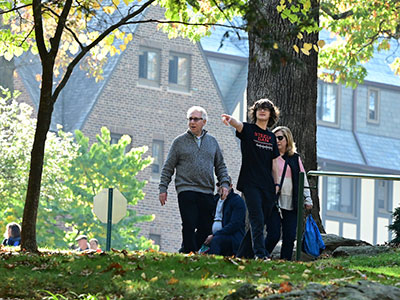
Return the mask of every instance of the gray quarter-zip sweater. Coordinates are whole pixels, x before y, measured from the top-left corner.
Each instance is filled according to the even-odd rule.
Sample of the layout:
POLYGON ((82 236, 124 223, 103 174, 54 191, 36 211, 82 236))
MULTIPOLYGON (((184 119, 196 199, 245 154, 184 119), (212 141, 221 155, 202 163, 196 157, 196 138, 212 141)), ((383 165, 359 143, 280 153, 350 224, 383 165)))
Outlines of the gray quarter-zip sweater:
POLYGON ((168 186, 176 168, 175 182, 175 186, 178 194, 183 191, 192 191, 206 193, 213 193, 215 184, 214 179, 214 169, 218 180, 224 187, 229 188, 229 181, 227 169, 220 149, 218 143, 214 137, 210 135, 204 129, 199 147, 195 136, 189 129, 187 132, 175 138, 169 151, 168 155, 161 172, 160 182, 159 187, 160 193, 167 192, 168 186))

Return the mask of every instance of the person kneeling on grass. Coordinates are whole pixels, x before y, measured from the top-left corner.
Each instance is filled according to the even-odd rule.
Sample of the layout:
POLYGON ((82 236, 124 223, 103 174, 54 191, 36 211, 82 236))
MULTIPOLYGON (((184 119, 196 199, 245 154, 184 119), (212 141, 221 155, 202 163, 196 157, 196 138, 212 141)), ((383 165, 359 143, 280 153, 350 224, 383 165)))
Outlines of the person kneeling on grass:
MULTIPOLYGON (((207 237, 204 244, 210 247, 208 254, 212 254, 228 256, 235 255, 244 236, 245 232, 245 221, 246 209, 244 201, 239 195, 234 192, 231 179, 229 176, 229 193, 225 200, 219 199, 217 204, 214 221, 212 229, 212 234, 207 237)), ((217 183, 217 187, 219 187, 219 183, 217 183)))

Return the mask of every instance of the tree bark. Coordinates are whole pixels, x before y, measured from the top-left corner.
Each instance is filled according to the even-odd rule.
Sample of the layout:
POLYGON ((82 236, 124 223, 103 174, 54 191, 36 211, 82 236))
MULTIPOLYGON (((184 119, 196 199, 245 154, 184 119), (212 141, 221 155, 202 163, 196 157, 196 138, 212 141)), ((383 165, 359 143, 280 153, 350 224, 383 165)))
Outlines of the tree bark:
MULTIPOLYGON (((293 45, 297 44, 300 49, 303 42, 316 44, 318 40, 318 33, 304 34, 304 38, 299 42, 295 34, 288 34, 293 30, 293 26, 288 20, 284 20, 278 13, 276 8, 281 0, 251 0, 250 4, 256 12, 249 21, 249 61, 247 98, 249 107, 256 101, 262 98, 269 98, 281 111, 280 119, 277 125, 283 125, 290 128, 296 141, 297 149, 303 161, 306 171, 317 169, 316 137, 317 65, 317 53, 312 49, 309 56, 305 55, 300 51, 300 55, 293 50, 293 45), (274 61, 276 65, 278 50, 284 51, 300 61, 288 63, 288 59, 282 56, 277 61, 281 64, 279 69, 274 71, 274 61), (271 47, 267 50, 265 46, 273 44, 271 40, 277 43, 278 49, 271 47)), ((320 208, 317 190, 312 190, 313 207, 312 214, 321 231, 324 232, 319 214, 320 208)), ((309 177, 310 186, 316 186, 318 178, 314 177, 309 177)), ((317 1, 312 0, 312 7, 318 8, 317 1)))
POLYGON ((31 155, 30 170, 25 204, 24 208, 21 237, 21 249, 31 252, 38 252, 36 237, 36 225, 40 194, 45 148, 46 137, 49 130, 54 104, 52 100, 52 90, 53 64, 46 64, 46 60, 43 64, 43 76, 36 130, 31 155))

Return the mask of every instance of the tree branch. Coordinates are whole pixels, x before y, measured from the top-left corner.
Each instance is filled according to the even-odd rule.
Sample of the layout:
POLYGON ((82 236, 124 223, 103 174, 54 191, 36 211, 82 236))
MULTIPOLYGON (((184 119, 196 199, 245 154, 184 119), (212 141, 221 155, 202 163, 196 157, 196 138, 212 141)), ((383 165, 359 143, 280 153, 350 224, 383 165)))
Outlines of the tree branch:
POLYGON ((47 63, 47 50, 45 44, 43 26, 41 11, 41 1, 39 0, 33 0, 32 3, 34 22, 35 33, 38 50, 40 56, 43 63, 47 63))
POLYGON ((326 3, 321 2, 320 7, 321 10, 333 19, 335 20, 344 19, 352 15, 353 15, 354 12, 351 10, 349 10, 345 12, 338 14, 334 14, 330 9, 326 3))
MULTIPOLYGON (((234 26, 227 16, 223 9, 220 7, 216 1, 217 0, 212 0, 212 1, 224 16, 227 21, 228 19, 229 24, 232 26, 234 26)), ((241 38, 238 32, 236 30, 235 32, 239 39, 241 39, 241 38)))
POLYGON ((27 4, 19 7, 15 7, 11 9, 7 10, 3 11, 5 10, 0 10, 0 15, 9 13, 10 12, 17 11, 23 8, 32 6, 32 4, 27 4))
MULTIPOLYGON (((53 103, 55 102, 58 96, 61 91, 65 86, 72 72, 75 67, 79 62, 91 49, 97 45, 110 33, 121 26, 127 24, 128 21, 143 12, 146 8, 152 4, 156 0, 149 0, 142 5, 139 9, 123 18, 118 22, 111 26, 107 29, 101 34, 91 43, 88 46, 84 47, 68 66, 66 72, 63 77, 61 81, 54 91, 52 98, 53 103)), ((36 1, 38 0, 33 0, 36 1)))
POLYGON ((21 46, 22 46, 22 45, 27 39, 32 32, 33 30, 34 32, 34 25, 29 32, 25 37, 23 41, 20 41, 22 42, 18 45, 21 46))
POLYGON ((146 19, 148 20, 129 21, 123 24, 125 25, 132 24, 151 23, 170 24, 179 24, 191 26, 216 26, 241 30, 245 30, 245 27, 235 26, 216 23, 193 23, 181 21, 160 20, 153 19, 146 19))
POLYGON ((66 0, 65 4, 62 11, 60 18, 59 18, 55 34, 54 34, 53 38, 50 39, 51 44, 51 48, 50 52, 53 59, 55 59, 56 56, 59 49, 59 45, 63 31, 64 30, 66 21, 72 5, 72 0, 66 0))
MULTIPOLYGON (((73 29, 70 29, 65 23, 65 27, 68 32, 70 32, 73 37, 78 44, 80 45, 81 49, 85 48, 84 47, 83 45, 79 40, 76 34, 71 30, 73 29)), ((53 14, 57 17, 60 18, 60 16, 53 10, 49 7, 46 6, 46 10, 47 9, 53 14)))

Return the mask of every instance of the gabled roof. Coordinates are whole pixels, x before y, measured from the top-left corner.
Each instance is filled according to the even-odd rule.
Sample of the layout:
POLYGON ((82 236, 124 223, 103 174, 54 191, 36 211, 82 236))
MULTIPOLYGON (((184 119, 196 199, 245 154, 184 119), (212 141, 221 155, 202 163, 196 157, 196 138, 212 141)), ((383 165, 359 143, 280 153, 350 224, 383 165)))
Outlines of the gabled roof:
POLYGON ((238 102, 242 99, 247 83, 247 63, 249 50, 247 33, 243 31, 233 30, 222 27, 216 27, 210 36, 202 38, 200 42, 203 49, 204 50, 214 77, 216 81, 226 107, 228 114, 232 114, 238 102), (227 33, 229 35, 224 37, 227 33))
MULTIPOLYGON (((55 104, 50 129, 52 131, 57 131, 56 125, 61 123, 64 131, 73 132, 77 129, 81 129, 83 125, 112 74, 121 57, 121 55, 108 56, 107 62, 103 67, 103 74, 104 80, 96 82, 94 78, 86 76, 86 72, 82 71, 78 64, 74 69, 68 82, 61 92, 55 104)), ((32 100, 37 110, 40 96, 40 81, 36 81, 36 76, 41 73, 41 65, 38 56, 34 56, 29 52, 16 59, 16 69, 29 93, 32 100)), ((136 23, 122 27, 121 30, 128 32, 134 33, 137 27, 136 23)), ((121 16, 125 11, 120 10, 113 14, 115 20, 109 19, 108 22, 113 22, 121 16)), ((99 19, 93 19, 93 22, 89 25, 98 28, 105 25, 100 23, 99 19)), ((140 19, 144 16, 142 14, 135 19, 140 19)), ((115 42, 116 48, 120 45, 115 42)))

